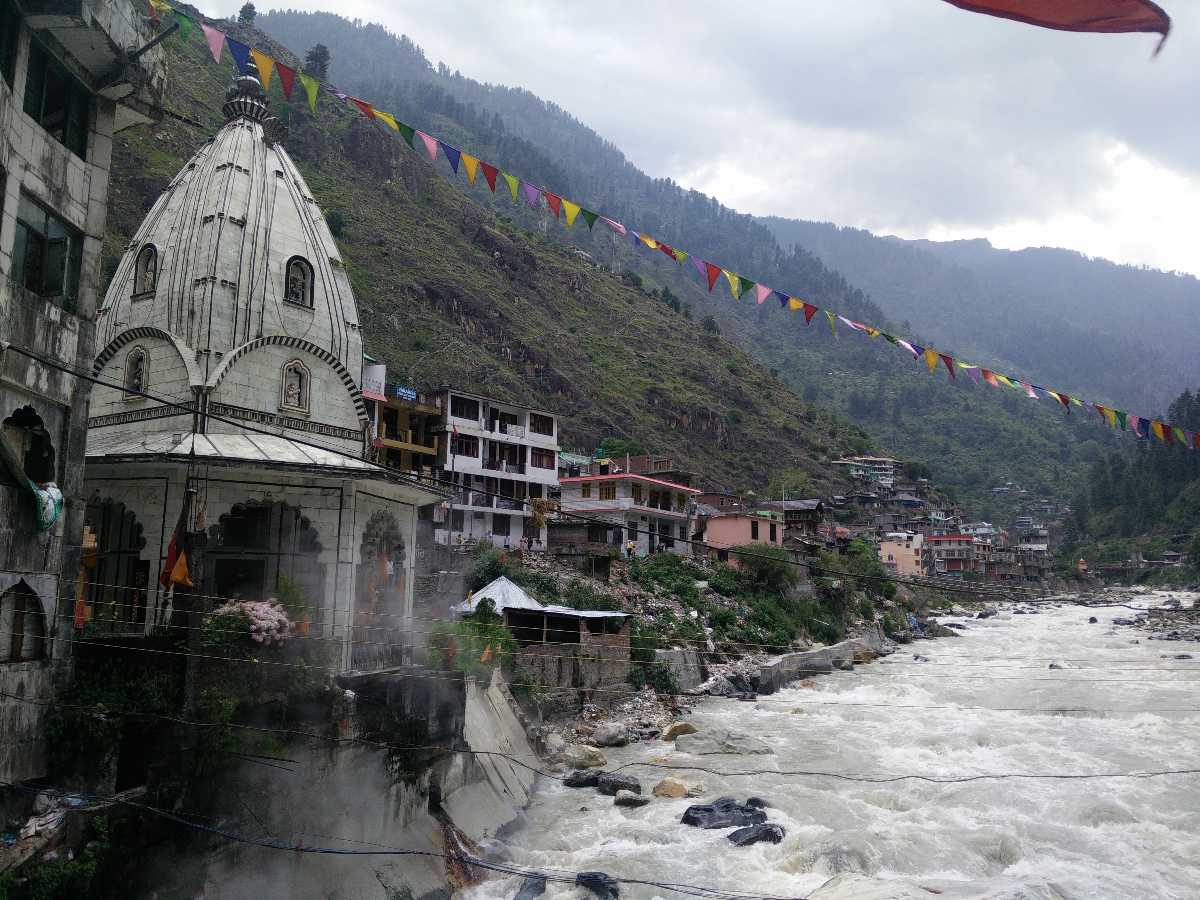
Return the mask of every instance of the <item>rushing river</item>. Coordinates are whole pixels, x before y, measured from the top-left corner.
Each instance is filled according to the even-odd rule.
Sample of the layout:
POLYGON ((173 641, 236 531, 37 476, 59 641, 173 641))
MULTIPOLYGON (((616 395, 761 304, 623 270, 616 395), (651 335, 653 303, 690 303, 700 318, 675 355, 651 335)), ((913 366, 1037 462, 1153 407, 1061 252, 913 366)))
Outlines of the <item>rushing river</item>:
MULTIPOLYGON (((1088 780, 1011 779, 939 784, 910 780, 880 784, 781 774, 726 777, 682 770, 633 769, 647 792, 663 776, 704 783, 703 800, 656 799, 641 809, 615 808, 609 798, 541 778, 524 825, 505 839, 512 864, 557 871, 601 870, 618 877, 681 883, 780 897, 861 898, 1200 898, 1200 775, 1088 780), (722 830, 705 831, 679 824, 686 806, 724 796, 759 796, 770 802, 769 819, 787 829, 783 843, 735 848, 722 830)), ((687 717, 701 730, 723 728, 748 732, 772 746, 774 755, 686 756, 659 740, 606 751, 610 767, 636 761, 702 766, 723 771, 806 770, 878 777, 911 774, 946 777, 1004 773, 1086 774, 1200 768, 1200 645, 1147 639, 1143 631, 1110 625, 1113 618, 1135 614, 1124 608, 1063 606, 1028 615, 1005 613, 987 620, 971 620, 960 638, 918 642, 872 664, 826 676, 754 702, 702 700, 687 717)), ((491 880, 467 892, 469 900, 512 899, 520 879, 491 880)), ((664 889, 622 885, 621 898, 679 897, 664 889)), ((552 900, 595 896, 579 888, 550 883, 544 896, 552 900)), ((1141 595, 1134 603, 1161 602, 1167 595, 1141 595)))

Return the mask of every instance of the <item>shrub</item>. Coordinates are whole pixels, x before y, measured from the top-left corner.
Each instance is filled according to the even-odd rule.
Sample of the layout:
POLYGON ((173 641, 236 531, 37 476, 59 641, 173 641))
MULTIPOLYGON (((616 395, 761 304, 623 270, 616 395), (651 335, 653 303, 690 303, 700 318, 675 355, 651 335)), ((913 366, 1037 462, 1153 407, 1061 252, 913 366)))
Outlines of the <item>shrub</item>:
POLYGON ((479 590, 499 577, 505 575, 509 575, 508 555, 504 552, 487 543, 481 543, 476 549, 474 561, 468 579, 468 589, 472 591, 479 590))
POLYGON ((669 667, 662 663, 655 662, 651 663, 639 663, 632 666, 630 670, 629 681, 638 690, 648 686, 661 694, 674 695, 679 693, 679 685, 676 677, 669 667))
POLYGON ((790 552, 786 548, 760 544, 747 544, 735 548, 739 565, 749 585, 754 589, 779 593, 784 593, 794 586, 799 578, 799 568, 793 564, 790 552))

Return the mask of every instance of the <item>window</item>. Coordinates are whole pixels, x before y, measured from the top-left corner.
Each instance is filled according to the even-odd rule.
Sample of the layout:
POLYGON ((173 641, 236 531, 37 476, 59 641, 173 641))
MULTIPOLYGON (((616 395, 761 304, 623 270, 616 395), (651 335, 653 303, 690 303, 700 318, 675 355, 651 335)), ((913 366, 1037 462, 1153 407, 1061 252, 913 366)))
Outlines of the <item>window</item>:
POLYGON ((759 537, 759 522, 751 520, 750 526, 751 540, 757 540, 759 537))
POLYGON ((616 484, 612 482, 604 482, 599 485, 599 499, 603 501, 611 501, 616 499, 616 484))
POLYGON ((775 523, 771 523, 769 527, 769 536, 771 542, 777 542, 777 527, 775 523))
POLYGON ((554 420, 552 417, 530 412, 529 420, 529 428, 534 433, 546 436, 553 436, 554 432, 554 420))
POLYGON ((31 40, 24 103, 24 111, 44 128, 48 133, 81 159, 86 157, 88 118, 91 96, 87 89, 68 73, 65 68, 35 41, 31 40))
POLYGON ((511 516, 500 514, 493 514, 492 519, 492 530, 493 534, 499 537, 509 537, 511 533, 511 516))
POLYGON ((133 292, 134 296, 152 293, 156 290, 158 266, 157 251, 155 246, 147 243, 138 254, 135 269, 135 280, 133 292))
POLYGON ((310 407, 311 381, 310 373, 306 365, 300 360, 294 360, 284 365, 282 372, 280 403, 282 409, 299 412, 308 412, 310 407))
POLYGON ((453 509, 451 517, 451 529, 454 531, 463 531, 465 524, 465 511, 460 509, 453 509))
POLYGON ((556 465, 555 453, 547 449, 531 448, 530 453, 530 462, 533 467, 548 469, 554 469, 556 465))
POLYGON ((685 512, 687 507, 687 496, 681 493, 676 495, 676 511, 681 512, 685 512))
POLYGON ((17 223, 12 265, 12 280, 38 296, 60 302, 66 309, 73 309, 77 294, 82 252, 82 235, 75 229, 46 210, 22 192, 17 211, 17 223))
POLYGON ((293 257, 287 262, 285 281, 285 300, 293 304, 311 308, 313 304, 313 271, 311 265, 301 257, 293 257))
POLYGON ((591 483, 585 482, 580 484, 581 492, 581 497, 584 499, 589 499, 591 496, 591 483))
MULTIPOLYGON (((5 442, 9 451, 6 455, 20 466, 25 477, 36 484, 43 484, 56 481, 56 451, 43 421, 32 406, 26 406, 17 409, 0 423, 0 436, 5 442)), ((0 463, 0 481, 9 480, 7 467, 0 463)))
POLYGON ((635 482, 632 486, 632 497, 634 504, 641 505, 643 501, 643 496, 642 485, 635 482))
POLYGON ((678 535, 680 540, 687 540, 687 525, 682 523, 678 525, 678 535))
POLYGON ((17 46, 21 22, 19 14, 11 0, 0 0, 0 75, 8 85, 12 87, 17 51, 17 46))
POLYGON ((452 395, 450 404, 451 414, 453 417, 478 421, 479 419, 479 403, 475 400, 455 395, 452 395))
POLYGON ((16 586, 0 596, 0 663, 13 663, 37 660, 45 656, 45 619, 40 602, 35 594, 25 586, 24 582, 19 582, 16 586))
POLYGON ((451 435, 451 453, 456 456, 461 456, 475 458, 479 458, 479 440, 476 436, 468 435, 451 435))
POLYGON ((132 392, 141 392, 145 390, 147 383, 148 356, 144 348, 137 346, 127 352, 123 383, 129 399, 137 399, 138 395, 132 392))

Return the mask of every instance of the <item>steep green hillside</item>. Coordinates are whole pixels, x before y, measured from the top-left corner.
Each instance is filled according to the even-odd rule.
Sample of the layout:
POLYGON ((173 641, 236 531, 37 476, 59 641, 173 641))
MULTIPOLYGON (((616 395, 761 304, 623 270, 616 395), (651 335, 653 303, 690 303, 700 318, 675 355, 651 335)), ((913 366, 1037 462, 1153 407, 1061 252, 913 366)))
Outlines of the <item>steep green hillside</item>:
MULTIPOLYGON (((643 175, 619 150, 562 109, 522 89, 479 83, 445 66, 432 67, 412 40, 330 14, 286 11, 260 15, 259 25, 300 53, 320 41, 332 51, 331 78, 344 89, 368 98, 408 122, 641 230, 765 283, 886 328, 889 318, 856 284, 854 270, 845 278, 804 248, 782 247, 766 225, 701 194, 643 175)), ((913 362, 882 342, 873 347, 858 335, 831 341, 824 326, 806 331, 796 315, 781 312, 775 305, 733 304, 723 286, 710 298, 690 269, 675 270, 662 254, 634 248, 599 226, 593 235, 578 227, 571 233, 527 210, 513 211, 506 197, 499 209, 556 240, 571 241, 617 272, 630 268, 656 287, 666 286, 697 319, 711 314, 723 330, 805 397, 850 415, 887 449, 906 457, 928 460, 938 481, 956 487, 963 498, 985 503, 994 480, 1016 479, 1041 494, 1069 496, 1084 469, 1112 439, 1100 426, 1081 424, 1079 415, 1066 422, 1050 407, 991 391, 963 389, 919 373, 913 362)), ((472 195, 492 203, 485 189, 472 195)))
MULTIPOLYGON (((343 220, 339 241, 357 294, 369 352, 388 363, 393 376, 419 387, 447 383, 555 410, 564 416, 566 444, 589 448, 608 435, 632 438, 658 451, 675 454, 719 484, 734 487, 762 486, 771 472, 794 465, 808 471, 819 484, 829 484, 828 457, 871 447, 861 430, 799 398, 783 381, 718 333, 666 302, 577 254, 557 238, 530 231, 463 193, 465 185, 440 176, 392 135, 340 104, 323 98, 314 118, 302 104, 285 105, 274 85, 272 110, 291 124, 287 145, 322 207, 343 220)), ((198 34, 186 45, 172 38, 167 107, 204 123, 204 128, 167 118, 160 126, 123 131, 116 142, 105 265, 110 272, 144 213, 171 177, 220 124, 219 108, 232 71, 230 64, 214 65, 198 34)), ((288 59, 292 57, 259 33, 234 27, 232 35, 288 59)))

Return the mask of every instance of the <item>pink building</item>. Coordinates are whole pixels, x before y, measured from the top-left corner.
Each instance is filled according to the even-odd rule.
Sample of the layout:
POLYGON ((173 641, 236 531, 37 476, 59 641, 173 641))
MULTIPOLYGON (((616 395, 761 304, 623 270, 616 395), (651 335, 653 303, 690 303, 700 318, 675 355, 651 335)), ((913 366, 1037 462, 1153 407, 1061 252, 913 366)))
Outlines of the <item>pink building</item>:
POLYGON ((784 523, 781 516, 764 512, 752 513, 736 512, 714 515, 706 520, 703 540, 706 546, 716 551, 719 559, 725 561, 729 559, 728 549, 747 544, 764 544, 783 547, 784 535, 784 523))
POLYGON ((884 540, 880 542, 878 550, 880 561, 891 574, 906 576, 926 574, 928 561, 924 535, 917 533, 896 532, 887 534, 884 540))

